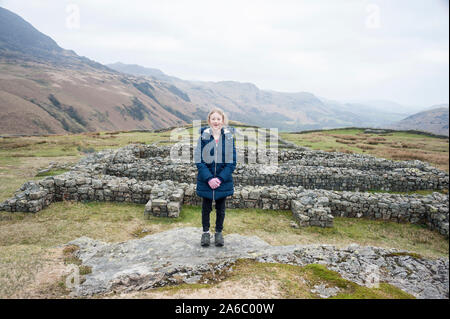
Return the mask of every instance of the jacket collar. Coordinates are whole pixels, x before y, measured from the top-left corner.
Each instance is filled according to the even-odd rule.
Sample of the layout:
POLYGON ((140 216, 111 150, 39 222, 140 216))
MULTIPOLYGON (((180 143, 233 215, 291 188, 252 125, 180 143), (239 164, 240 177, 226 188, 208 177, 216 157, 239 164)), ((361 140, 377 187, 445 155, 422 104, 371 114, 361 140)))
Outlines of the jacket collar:
MULTIPOLYGON (((232 132, 231 131, 229 128, 229 127, 222 127, 221 130, 221 135, 227 134, 232 132)), ((202 133, 204 133, 212 135, 212 131, 211 127, 207 127, 206 129, 205 127, 202 133)))

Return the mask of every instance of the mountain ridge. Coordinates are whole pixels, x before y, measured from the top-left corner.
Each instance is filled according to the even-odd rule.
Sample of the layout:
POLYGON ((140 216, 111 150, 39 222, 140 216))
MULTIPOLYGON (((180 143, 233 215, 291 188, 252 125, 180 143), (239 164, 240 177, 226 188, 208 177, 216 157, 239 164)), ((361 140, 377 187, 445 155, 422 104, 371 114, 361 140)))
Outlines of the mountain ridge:
POLYGON ((155 81, 136 76, 123 74, 85 57, 78 56, 74 51, 61 48, 54 40, 39 31, 15 13, 0 7, 0 134, 57 134, 74 133, 107 130, 156 129, 183 124, 193 119, 194 107, 179 96, 179 92, 159 81, 155 81))
MULTIPOLYGON (((367 111, 369 107, 364 105, 364 111, 360 111, 361 105, 342 103, 320 98, 309 92, 279 92, 272 90, 261 90, 254 83, 233 81, 189 81, 166 75, 162 71, 133 64, 131 68, 125 63, 117 62, 122 68, 115 70, 131 73, 138 67, 138 74, 145 74, 147 70, 157 70, 163 73, 164 77, 159 77, 153 73, 146 75, 155 78, 166 79, 189 95, 195 103, 205 109, 210 106, 219 106, 228 112, 234 119, 251 124, 265 126, 274 126, 281 130, 287 131, 304 130, 350 126, 379 127, 387 123, 392 123, 403 118, 409 114, 401 113, 381 113, 376 110, 367 111)), ((114 64, 108 64, 107 66, 114 69, 114 64)))
POLYGON ((119 62, 107 65, 77 55, 74 51, 61 48, 54 40, 42 33, 16 14, 0 7, 0 96, 0 134, 24 134, 73 133, 104 130, 157 129, 185 124, 195 119, 204 119, 212 107, 220 107, 235 121, 266 127, 277 128, 281 131, 293 131, 342 127, 378 127, 401 120, 406 115, 393 112, 381 112, 365 104, 345 103, 320 98, 312 93, 299 91, 291 93, 259 89, 254 83, 233 81, 190 81, 171 76, 158 69, 126 64, 119 62))
POLYGON ((77 68, 82 68, 88 66, 95 69, 110 71, 115 72, 102 64, 85 57, 79 56, 72 50, 66 50, 62 48, 50 37, 42 33, 25 20, 16 14, 4 8, 0 7, 0 57, 9 62, 26 61, 38 63, 44 61, 53 65, 77 68))
POLYGON ((430 132, 439 135, 444 135, 449 136, 449 104, 441 104, 429 107, 428 110, 422 111, 409 116, 387 127, 388 128, 403 130, 411 129, 419 127, 421 131, 430 132))

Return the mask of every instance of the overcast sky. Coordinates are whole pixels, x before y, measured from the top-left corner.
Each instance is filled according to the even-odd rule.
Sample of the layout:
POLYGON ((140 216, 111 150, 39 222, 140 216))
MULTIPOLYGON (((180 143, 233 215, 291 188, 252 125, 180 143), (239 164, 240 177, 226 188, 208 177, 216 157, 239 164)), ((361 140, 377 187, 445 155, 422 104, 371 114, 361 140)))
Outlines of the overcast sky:
POLYGON ((167 74, 188 80, 230 80, 255 83, 259 88, 287 92, 307 91, 325 98, 340 100, 391 100, 405 105, 424 106, 449 102, 449 15, 448 0, 351 0, 265 1, 235 0, 219 1, 174 0, 150 1, 128 0, 124 1, 90 0, 0 0, 0 5, 18 14, 39 30, 53 38, 62 48, 74 50, 78 54, 105 64, 119 61, 159 69, 167 74))

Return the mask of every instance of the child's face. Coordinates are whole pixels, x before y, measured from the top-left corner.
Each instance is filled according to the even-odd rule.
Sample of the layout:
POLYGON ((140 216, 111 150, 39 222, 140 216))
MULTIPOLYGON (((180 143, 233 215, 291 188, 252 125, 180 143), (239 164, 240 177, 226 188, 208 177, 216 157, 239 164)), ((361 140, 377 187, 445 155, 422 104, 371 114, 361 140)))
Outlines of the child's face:
POLYGON ((209 121, 211 126, 214 130, 218 130, 221 129, 224 123, 223 124, 223 119, 221 115, 220 114, 215 112, 211 114, 210 119, 209 121))

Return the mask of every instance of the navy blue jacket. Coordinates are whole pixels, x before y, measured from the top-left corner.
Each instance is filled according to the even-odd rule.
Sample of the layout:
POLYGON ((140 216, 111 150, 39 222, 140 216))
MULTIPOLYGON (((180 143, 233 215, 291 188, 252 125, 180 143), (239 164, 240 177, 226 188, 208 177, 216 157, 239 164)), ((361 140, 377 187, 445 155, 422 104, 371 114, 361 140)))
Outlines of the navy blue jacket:
POLYGON ((230 127, 222 127, 217 147, 210 127, 204 127, 200 129, 200 136, 194 154, 195 163, 198 169, 196 192, 198 196, 215 200, 233 195, 234 191, 234 186, 232 174, 236 166, 236 156, 235 139, 233 135, 234 128, 230 127), (220 186, 214 190, 209 186, 208 181, 215 177, 219 178, 221 182, 220 186))

